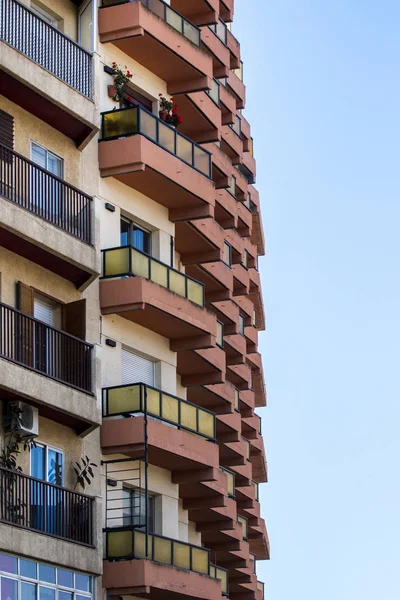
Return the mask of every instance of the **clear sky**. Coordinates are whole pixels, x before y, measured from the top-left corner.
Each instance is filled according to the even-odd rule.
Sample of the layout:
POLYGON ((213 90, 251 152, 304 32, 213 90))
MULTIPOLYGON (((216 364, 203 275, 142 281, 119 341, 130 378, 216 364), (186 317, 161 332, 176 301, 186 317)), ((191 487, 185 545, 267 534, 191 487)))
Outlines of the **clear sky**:
POLYGON ((245 114, 252 124, 268 256, 260 261, 268 330, 261 338, 269 405, 261 411, 271 482, 262 486, 263 512, 271 538, 272 560, 259 566, 258 575, 266 584, 266 600, 400 600, 400 149, 400 0, 236 0, 234 33, 241 41, 248 97, 245 114))

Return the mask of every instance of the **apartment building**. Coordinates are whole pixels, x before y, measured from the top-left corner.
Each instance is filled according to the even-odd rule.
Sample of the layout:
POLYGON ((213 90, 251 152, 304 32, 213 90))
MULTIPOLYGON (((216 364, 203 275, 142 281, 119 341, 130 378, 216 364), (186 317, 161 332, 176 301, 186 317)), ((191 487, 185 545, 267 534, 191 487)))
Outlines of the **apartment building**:
POLYGON ((235 0, 0 0, 0 600, 88 600, 97 597, 222 600, 263 600, 265 585, 256 578, 256 562, 269 559, 269 541, 259 502, 259 485, 267 481, 267 465, 258 409, 267 405, 258 333, 266 327, 257 258, 265 252, 251 128, 242 113, 246 97, 239 43, 231 32, 235 0))

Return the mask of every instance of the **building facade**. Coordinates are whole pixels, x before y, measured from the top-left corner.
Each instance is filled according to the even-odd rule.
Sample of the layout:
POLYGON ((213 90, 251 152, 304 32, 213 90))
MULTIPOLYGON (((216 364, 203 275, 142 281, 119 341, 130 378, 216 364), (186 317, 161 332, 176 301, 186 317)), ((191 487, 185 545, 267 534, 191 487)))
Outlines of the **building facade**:
POLYGON ((96 597, 221 600, 263 600, 264 584, 257 580, 256 562, 269 558, 269 541, 259 502, 259 485, 267 481, 267 466, 258 408, 267 405, 258 335, 265 323, 257 256, 265 253, 251 129, 243 114, 245 91, 239 41, 231 34, 234 0, 0 0, 0 600, 89 600, 96 597))

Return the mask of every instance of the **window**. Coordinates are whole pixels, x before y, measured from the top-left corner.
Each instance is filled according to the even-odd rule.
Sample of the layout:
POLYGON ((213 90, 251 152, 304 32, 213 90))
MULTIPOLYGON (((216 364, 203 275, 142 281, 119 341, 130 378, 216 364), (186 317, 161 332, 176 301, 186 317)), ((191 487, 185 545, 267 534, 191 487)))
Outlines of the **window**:
POLYGON ((64 457, 62 451, 43 445, 37 443, 35 447, 31 449, 31 475, 36 478, 53 484, 62 486, 64 477, 64 457))
MULTIPOLYGON (((44 175, 39 171, 31 166, 29 176, 30 197, 31 203, 38 207, 40 214, 44 213, 48 216, 51 215, 62 215, 62 183, 48 176, 44 175)), ((45 148, 34 142, 31 142, 31 161, 50 172, 61 179, 63 175, 63 160, 45 148)))
POLYGON ((95 16, 94 9, 95 11, 93 0, 89 0, 85 2, 84 1, 79 11, 79 16, 78 21, 79 25, 78 30, 78 40, 80 45, 87 50, 91 52, 94 51, 94 27, 93 25, 95 16))
POLYGON ((226 242, 224 242, 223 255, 223 262, 230 267, 232 266, 232 248, 230 244, 226 242))
POLYGON ((36 143, 32 141, 31 144, 31 160, 38 165, 43 168, 49 171, 60 178, 62 178, 63 174, 63 160, 45 148, 36 143))
POLYGON ((5 554, 0 554, 0 600, 57 600, 91 600, 93 596, 93 577, 88 575, 74 571, 68 570, 5 554))
POLYGON ((239 315, 239 334, 244 336, 245 324, 245 319, 243 315, 239 315))
POLYGON ((122 377, 122 385, 126 385, 136 383, 143 383, 147 385, 154 386, 155 384, 155 362, 128 350, 122 349, 121 353, 122 377))
POLYGON ((153 105, 152 101, 135 90, 131 89, 132 88, 127 88, 123 93, 124 97, 120 104, 120 107, 129 108, 139 106, 143 107, 150 112, 154 111, 153 110, 153 105))
POLYGON ((52 14, 44 8, 35 3, 31 2, 31 10, 35 13, 43 20, 50 25, 56 28, 60 27, 59 26, 59 22, 57 18, 52 14))
MULTIPOLYGON (((128 489, 124 488, 123 491, 123 527, 135 527, 139 529, 144 529, 146 521, 146 495, 142 490, 128 489)), ((148 494, 147 503, 147 527, 149 533, 154 533, 154 497, 149 495, 148 494)))
POLYGON ((151 256, 151 232, 148 231, 129 220, 125 218, 121 218, 120 227, 120 242, 121 246, 131 245, 136 249, 141 251, 151 256))

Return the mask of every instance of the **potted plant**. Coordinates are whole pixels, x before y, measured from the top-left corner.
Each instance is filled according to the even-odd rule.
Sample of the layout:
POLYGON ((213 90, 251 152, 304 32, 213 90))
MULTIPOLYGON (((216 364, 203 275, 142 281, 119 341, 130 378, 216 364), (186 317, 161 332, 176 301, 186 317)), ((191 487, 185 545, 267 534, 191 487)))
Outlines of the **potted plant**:
POLYGON ((108 86, 108 94, 114 101, 119 102, 123 100, 124 94, 124 86, 131 80, 133 75, 127 68, 125 65, 125 70, 122 70, 119 65, 115 62, 112 63, 112 68, 114 80, 114 84, 108 86))
POLYGON ((162 120, 173 127, 177 127, 183 122, 182 117, 178 113, 178 105, 174 104, 174 99, 172 96, 169 100, 160 93, 160 108, 159 115, 162 120))

